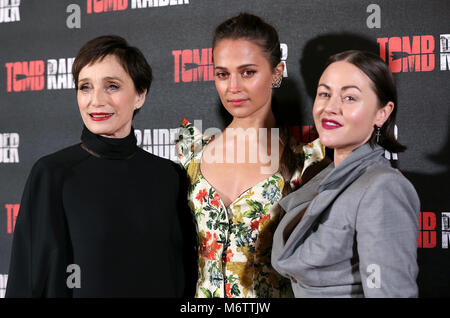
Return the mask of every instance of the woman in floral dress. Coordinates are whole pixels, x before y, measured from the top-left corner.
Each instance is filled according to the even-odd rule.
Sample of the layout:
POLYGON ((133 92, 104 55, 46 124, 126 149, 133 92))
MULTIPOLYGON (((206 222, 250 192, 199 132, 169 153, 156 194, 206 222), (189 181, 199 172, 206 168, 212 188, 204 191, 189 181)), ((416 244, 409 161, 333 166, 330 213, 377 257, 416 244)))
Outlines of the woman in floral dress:
POLYGON ((278 202, 282 197, 306 181, 301 178, 306 169, 314 166, 324 158, 324 148, 317 140, 307 145, 292 144, 287 127, 272 109, 272 89, 280 86, 284 67, 281 58, 280 44, 276 30, 256 16, 243 13, 220 24, 215 31, 213 43, 213 54, 215 69, 215 84, 223 105, 233 118, 232 122, 221 132, 214 135, 204 134, 187 120, 183 119, 177 146, 181 163, 187 171, 190 183, 188 197, 198 234, 198 276, 196 297, 253 298, 292 297, 290 282, 278 274, 271 266, 271 251, 273 234, 282 214, 278 202), (254 160, 255 144, 260 152, 266 155, 266 159, 254 160), (239 158, 240 150, 249 155, 239 158), (268 165, 267 155, 271 159, 268 165))

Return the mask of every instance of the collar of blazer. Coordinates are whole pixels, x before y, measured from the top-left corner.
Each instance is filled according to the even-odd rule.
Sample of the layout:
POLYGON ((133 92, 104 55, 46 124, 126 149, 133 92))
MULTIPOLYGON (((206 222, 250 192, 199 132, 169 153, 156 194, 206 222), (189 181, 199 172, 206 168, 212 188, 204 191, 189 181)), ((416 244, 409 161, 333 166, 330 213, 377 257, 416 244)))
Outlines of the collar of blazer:
MULTIPOLYGON (((331 205, 336 198, 341 193, 365 171, 367 167, 377 162, 384 164, 389 164, 387 160, 383 157, 384 149, 377 144, 373 149, 368 143, 358 148, 350 155, 335 169, 332 164, 322 172, 329 172, 327 176, 321 181, 318 187, 318 192, 313 191, 317 194, 312 200, 312 189, 302 187, 295 192, 296 196, 288 197, 279 202, 288 214, 297 211, 303 207, 306 202, 311 201, 302 219, 289 237, 284 247, 284 251, 280 256, 280 260, 287 259, 306 238, 308 233, 313 229, 315 224, 320 220, 319 216, 323 212, 331 205)), ((313 182, 310 186, 314 186, 313 182)), ((303 186, 306 187, 308 183, 303 186)))

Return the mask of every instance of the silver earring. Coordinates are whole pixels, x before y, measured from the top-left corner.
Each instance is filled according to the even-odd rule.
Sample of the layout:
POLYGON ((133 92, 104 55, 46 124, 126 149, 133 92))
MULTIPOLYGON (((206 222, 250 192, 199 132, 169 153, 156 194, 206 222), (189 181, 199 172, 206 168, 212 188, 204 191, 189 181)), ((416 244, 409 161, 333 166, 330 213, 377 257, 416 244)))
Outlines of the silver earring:
POLYGON ((281 85, 282 80, 282 76, 278 76, 272 83, 272 88, 279 88, 281 85))
POLYGON ((376 142, 379 143, 379 139, 381 135, 381 131, 380 133, 381 128, 377 126, 376 127, 376 142))

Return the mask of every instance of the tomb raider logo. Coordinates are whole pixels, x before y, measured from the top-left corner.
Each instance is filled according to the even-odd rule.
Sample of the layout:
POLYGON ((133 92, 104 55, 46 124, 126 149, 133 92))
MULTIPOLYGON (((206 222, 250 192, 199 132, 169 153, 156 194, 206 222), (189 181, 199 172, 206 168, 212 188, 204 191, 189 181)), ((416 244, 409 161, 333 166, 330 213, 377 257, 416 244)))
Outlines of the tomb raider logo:
POLYGON ((440 71, 446 71, 450 70, 450 34, 441 34, 439 37, 439 43, 438 45, 439 53, 435 53, 436 49, 436 45, 435 36, 431 35, 421 35, 384 38, 377 38, 380 50, 380 56, 389 66, 393 73, 406 72, 421 72, 432 71, 436 69, 436 64, 440 62, 440 71))
POLYGON ((7 71, 7 79, 6 91, 14 93, 28 91, 41 91, 45 89, 49 90, 70 89, 74 88, 73 78, 71 70, 74 58, 53 58, 45 61, 40 60, 9 62, 5 63, 5 67, 7 71))

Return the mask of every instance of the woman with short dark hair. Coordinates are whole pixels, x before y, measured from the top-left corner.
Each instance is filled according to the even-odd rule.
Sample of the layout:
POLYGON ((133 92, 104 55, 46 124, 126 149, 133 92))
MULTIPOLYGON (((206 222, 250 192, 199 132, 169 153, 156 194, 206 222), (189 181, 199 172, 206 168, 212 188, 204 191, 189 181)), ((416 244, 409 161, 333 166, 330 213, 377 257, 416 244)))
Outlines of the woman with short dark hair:
POLYGON ((133 116, 143 105, 152 80, 152 71, 139 49, 130 46, 123 38, 116 36, 101 36, 86 43, 79 51, 73 65, 73 71, 79 108, 84 125, 80 143, 39 159, 33 167, 26 184, 15 229, 6 297, 179 297, 184 295, 183 236, 179 213, 183 214, 184 186, 176 165, 169 161, 146 152, 137 146, 132 123, 133 116))
POLYGON ((394 132, 396 110, 398 106, 395 82, 389 67, 375 54, 359 51, 346 51, 330 58, 319 81, 313 109, 314 121, 322 144, 334 150, 334 162, 313 178, 303 187, 283 199, 280 204, 287 212, 276 231, 272 253, 272 263, 279 273, 291 279, 295 297, 418 297, 418 290, 416 280, 418 272, 417 257, 417 242, 420 201, 412 184, 397 170, 392 168, 385 156, 385 150, 398 153, 406 148, 395 139, 394 132))

